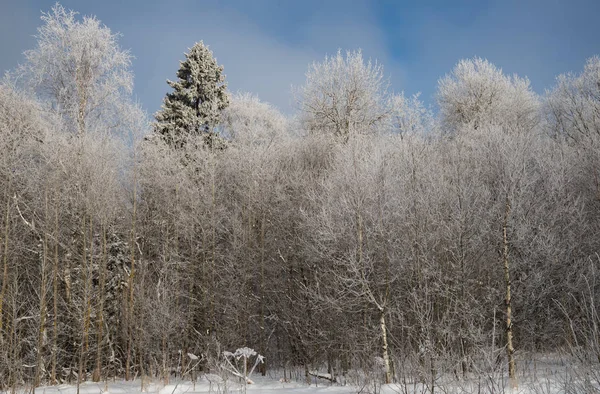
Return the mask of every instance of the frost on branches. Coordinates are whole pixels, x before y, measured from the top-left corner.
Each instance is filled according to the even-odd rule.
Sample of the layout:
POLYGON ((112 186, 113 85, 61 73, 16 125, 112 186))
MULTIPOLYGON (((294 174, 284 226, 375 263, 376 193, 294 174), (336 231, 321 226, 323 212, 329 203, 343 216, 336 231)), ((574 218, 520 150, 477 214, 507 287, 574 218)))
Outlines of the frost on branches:
POLYGON ((178 148, 183 146, 187 136, 203 136, 206 144, 212 147, 217 143, 222 142, 212 129, 220 122, 221 113, 229 104, 229 100, 226 90, 225 76, 223 72, 223 66, 219 66, 210 49, 201 41, 193 46, 186 55, 186 60, 180 63, 180 67, 177 73, 178 81, 166 81, 173 90, 171 93, 167 93, 161 109, 156 114, 155 132, 163 138, 168 145, 178 148))
POLYGON ((260 101, 258 97, 248 93, 239 93, 232 95, 229 107, 222 113, 222 125, 223 131, 231 140, 238 144, 249 146, 266 145, 286 133, 287 121, 286 117, 274 107, 267 103, 260 101))
POLYGON ((361 51, 347 52, 345 58, 339 50, 335 56, 326 57, 324 62, 311 64, 307 73, 305 85, 296 91, 296 97, 301 113, 301 121, 308 132, 330 134, 345 140, 354 134, 367 134, 375 131, 387 121, 390 115, 388 87, 388 82, 384 79, 382 66, 378 63, 364 62, 361 51))
POLYGON ((446 131, 454 132, 466 127, 480 130, 483 126, 490 125, 502 126, 508 130, 530 130, 539 123, 539 99, 532 90, 528 79, 515 76, 507 76, 503 74, 502 70, 486 60, 477 57, 472 59, 463 59, 456 65, 451 74, 447 75, 438 82, 437 98, 440 109, 442 123, 446 131))
POLYGON ((587 60, 583 72, 579 74, 568 73, 558 77, 556 87, 547 94, 545 108, 553 134, 564 136, 575 142, 584 142, 583 146, 592 146, 600 137, 600 57, 595 56, 587 60))
POLYGON ((122 50, 118 44, 119 35, 114 33, 94 17, 86 17, 78 21, 76 12, 66 10, 57 3, 50 12, 42 15, 43 25, 38 29, 37 48, 25 52, 26 62, 18 68, 12 76, 16 81, 32 91, 37 97, 60 115, 70 130, 81 135, 91 131, 106 131, 123 133, 137 125, 144 116, 142 112, 131 100, 133 85, 133 75, 130 70, 132 58, 128 51, 122 50))

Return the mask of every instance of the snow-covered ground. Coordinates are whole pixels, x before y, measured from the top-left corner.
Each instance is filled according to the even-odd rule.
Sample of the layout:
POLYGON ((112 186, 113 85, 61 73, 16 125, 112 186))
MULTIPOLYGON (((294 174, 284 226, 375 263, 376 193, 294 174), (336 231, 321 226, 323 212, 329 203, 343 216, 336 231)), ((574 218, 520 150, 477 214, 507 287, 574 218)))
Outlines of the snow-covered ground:
MULTIPOLYGON (((142 392, 141 381, 113 381, 97 383, 87 382, 80 384, 80 394, 169 394, 244 393, 244 386, 230 381, 226 382, 211 382, 203 376, 194 384, 188 381, 166 384, 155 382, 145 382, 142 392)), ((406 394, 429 393, 430 389, 422 384, 409 384, 403 385, 393 384, 374 387, 373 385, 359 387, 350 385, 342 386, 326 383, 308 385, 300 382, 283 382, 262 377, 255 379, 255 384, 246 386, 246 392, 251 393, 312 394, 336 394, 369 393, 392 394, 401 393, 406 394)), ((556 378, 548 377, 541 378, 536 381, 519 382, 519 388, 511 389, 508 384, 504 384, 500 381, 491 382, 483 380, 454 382, 436 387, 435 392, 444 393, 505 393, 538 394, 599 392, 595 390, 582 392, 583 386, 576 386, 566 387, 563 380, 558 375, 556 378)), ((58 386, 40 387, 36 389, 36 394, 76 394, 77 390, 76 386, 63 384, 58 386)), ((22 394, 31 393, 31 388, 22 388, 16 392, 22 394)))
MULTIPOLYGON (((190 380, 180 381, 172 380, 167 384, 157 379, 145 380, 143 386, 140 379, 128 382, 124 381, 112 381, 97 383, 85 382, 80 385, 80 394, 196 394, 254 393, 309 394, 349 394, 353 393, 370 394, 423 394, 432 392, 429 386, 425 383, 406 380, 399 383, 387 385, 373 384, 361 385, 351 384, 350 379, 346 385, 340 385, 324 379, 313 378, 311 386, 303 382, 303 371, 298 370, 295 381, 287 382, 282 379, 283 374, 273 370, 266 376, 252 376, 253 383, 244 387, 235 376, 224 381, 221 376, 213 374, 201 374, 193 384, 190 380)), ((505 374, 501 373, 475 376, 458 380, 453 375, 438 377, 435 382, 435 393, 454 394, 512 393, 517 394, 600 393, 600 365, 595 364, 589 368, 578 367, 573 364, 573 359, 566 359, 556 355, 537 356, 520 362, 517 387, 512 387, 505 374)), ((36 388, 36 394, 77 394, 76 385, 62 385, 36 388)), ((31 394, 31 387, 21 387, 15 394, 31 394)))
MULTIPOLYGON (((128 382, 123 381, 94 383, 90 382, 81 383, 80 394, 137 394, 145 393, 166 394, 243 393, 245 388, 240 384, 235 382, 210 382, 203 376, 194 384, 188 381, 182 382, 173 382, 166 385, 158 382, 148 382, 144 384, 143 391, 140 380, 128 382)), ((255 384, 246 386, 247 392, 258 393, 272 393, 311 394, 315 393, 342 394, 357 393, 357 387, 320 384, 316 386, 293 382, 288 383, 262 378, 255 378, 255 384)), ((36 389, 36 394, 76 394, 77 390, 76 386, 63 384, 58 386, 40 387, 36 389)), ((31 388, 18 390, 19 393, 29 393, 31 388)))

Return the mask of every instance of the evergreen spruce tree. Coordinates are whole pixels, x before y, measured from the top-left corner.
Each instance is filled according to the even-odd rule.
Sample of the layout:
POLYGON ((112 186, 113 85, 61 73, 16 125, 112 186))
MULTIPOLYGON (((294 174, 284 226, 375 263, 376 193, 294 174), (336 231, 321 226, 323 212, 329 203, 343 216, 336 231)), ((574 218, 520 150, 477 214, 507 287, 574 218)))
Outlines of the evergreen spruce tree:
POLYGON ((174 82, 169 80, 166 82, 173 88, 173 92, 167 94, 162 105, 162 109, 155 114, 156 122, 154 126, 155 132, 163 138, 167 144, 175 148, 181 148, 185 143, 186 137, 190 135, 203 135, 205 143, 211 147, 223 147, 223 141, 214 131, 214 127, 219 123, 221 111, 229 105, 229 100, 226 90, 225 76, 223 72, 223 66, 219 66, 210 49, 201 41, 193 46, 186 55, 186 60, 180 63, 180 67, 177 74, 178 80, 174 82))

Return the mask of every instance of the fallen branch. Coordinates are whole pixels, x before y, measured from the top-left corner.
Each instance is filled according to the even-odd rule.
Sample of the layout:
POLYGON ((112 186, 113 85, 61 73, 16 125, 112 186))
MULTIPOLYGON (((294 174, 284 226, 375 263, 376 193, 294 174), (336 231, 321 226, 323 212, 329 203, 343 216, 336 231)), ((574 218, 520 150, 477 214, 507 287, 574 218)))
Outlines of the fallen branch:
POLYGON ((317 371, 309 371, 309 375, 315 377, 328 380, 333 383, 335 383, 337 382, 335 376, 334 378, 331 374, 325 373, 321 373, 317 371))

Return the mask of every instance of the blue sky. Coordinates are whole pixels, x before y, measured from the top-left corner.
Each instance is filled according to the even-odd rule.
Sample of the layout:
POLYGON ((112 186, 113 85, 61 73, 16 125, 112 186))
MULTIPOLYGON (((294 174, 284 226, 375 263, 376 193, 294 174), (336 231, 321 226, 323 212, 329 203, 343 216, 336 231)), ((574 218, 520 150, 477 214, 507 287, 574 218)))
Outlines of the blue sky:
MULTIPOLYGON (((558 74, 582 69, 586 59, 600 53, 600 0, 525 0, 435 1, 287 0, 173 0, 169 1, 125 0, 64 0, 61 4, 84 15, 95 15, 114 32, 122 33, 120 45, 134 54, 135 96, 151 115, 158 109, 168 88, 165 79, 173 79, 185 51, 197 41, 202 40, 211 47, 220 64, 224 65, 231 91, 250 91, 288 113, 295 111, 290 86, 302 84, 308 64, 336 51, 361 48, 366 58, 376 59, 382 64, 394 91, 409 94, 420 92, 426 104, 434 105, 437 79, 450 72, 459 59, 477 56, 486 58, 508 73, 528 77, 538 94, 552 86, 558 74)), ((0 72, 13 68, 23 60, 22 52, 35 46, 36 29, 40 24, 41 11, 49 11, 54 0, 0 0, 0 72)))

